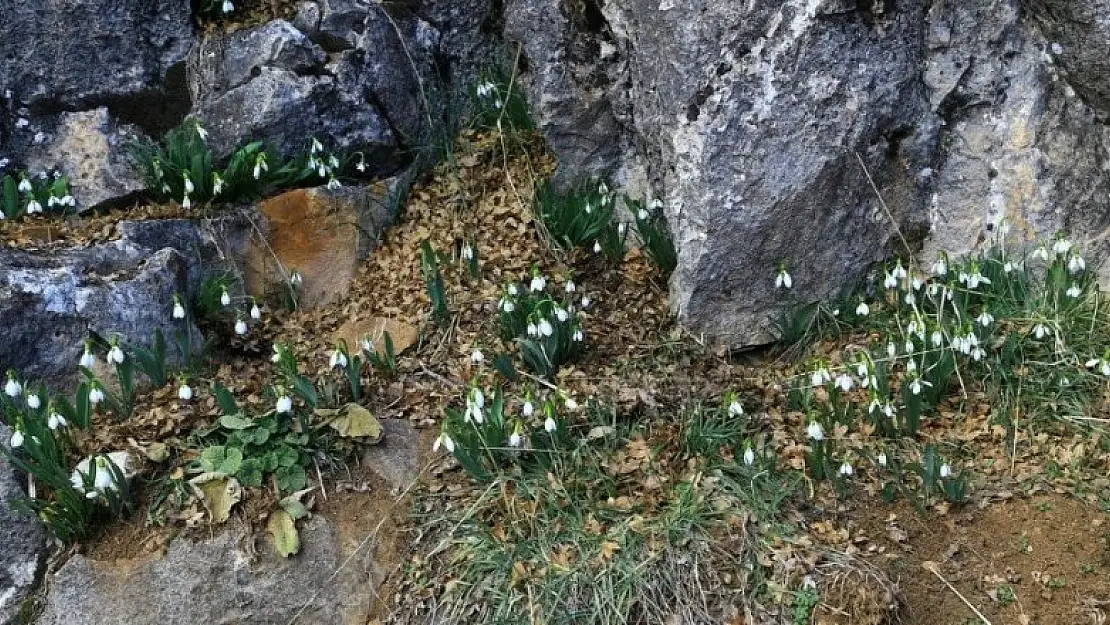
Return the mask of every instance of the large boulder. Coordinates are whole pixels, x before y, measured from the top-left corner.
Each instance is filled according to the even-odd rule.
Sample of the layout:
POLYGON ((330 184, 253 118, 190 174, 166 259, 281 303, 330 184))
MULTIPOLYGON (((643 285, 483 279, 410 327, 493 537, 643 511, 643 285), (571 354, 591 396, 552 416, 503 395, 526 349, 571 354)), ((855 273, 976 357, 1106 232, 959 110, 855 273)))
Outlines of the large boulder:
MULTIPOLYGON (((36 515, 14 509, 12 502, 27 496, 16 473, 4 457, 0 453, 0 545, 4 545, 0 552, 0 625, 16 624, 24 601, 34 589, 46 557, 46 531, 36 515)), ((0 422, 0 446, 7 447, 12 431, 0 422)))
POLYGON ((556 181, 565 188, 593 177, 609 177, 632 194, 663 198, 680 259, 671 281, 672 304, 683 324, 736 345, 769 341, 774 318, 788 305, 826 298, 855 285, 875 263, 894 254, 931 256, 940 248, 962 253, 988 242, 1004 219, 1033 238, 1063 228, 1103 249, 1110 220, 1106 115, 1105 59, 1090 42, 1110 41, 1110 3, 1073 0, 976 0, 965 2, 809 0, 708 3, 697 0, 619 0, 571 4, 550 0, 512 0, 505 8, 505 37, 520 44, 528 70, 522 77, 539 124, 560 161, 556 181), (775 290, 775 273, 783 263, 795 279, 793 291, 775 290))
POLYGON ((207 540, 175 539, 163 557, 146 557, 125 561, 96 561, 76 554, 51 579, 39 625, 101 625, 109 622, 133 625, 194 625, 198 623, 250 623, 259 625, 297 623, 361 624, 367 621, 367 614, 388 569, 377 561, 375 552, 382 538, 362 544, 378 519, 369 519, 357 533, 317 515, 301 528, 302 550, 295 557, 280 559, 267 544, 254 545, 254 537, 244 528, 224 530, 207 540))

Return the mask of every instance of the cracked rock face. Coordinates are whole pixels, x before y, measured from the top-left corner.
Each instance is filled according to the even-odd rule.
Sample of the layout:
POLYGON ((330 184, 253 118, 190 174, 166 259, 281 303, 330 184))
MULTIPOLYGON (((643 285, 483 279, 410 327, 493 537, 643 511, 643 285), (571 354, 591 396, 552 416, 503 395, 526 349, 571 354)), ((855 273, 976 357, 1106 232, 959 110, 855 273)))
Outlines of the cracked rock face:
MULTIPOLYGON (((0 624, 16 623, 22 602, 33 591, 46 557, 46 531, 38 519, 32 514, 12 509, 12 501, 27 496, 12 466, 0 455, 0 543, 3 547, 0 551, 0 624)), ((0 422, 0 445, 7 446, 11 436, 11 430, 0 422)))
POLYGON ((1110 220, 1106 116, 1105 58, 1088 42, 1110 40, 1110 1, 1032 0, 1024 12, 1018 0, 863 2, 839 0, 708 2, 701 0, 623 0, 562 3, 555 0, 513 0, 506 7, 506 38, 521 44, 529 71, 523 76, 538 123, 560 160, 558 179, 565 186, 593 177, 609 177, 633 194, 663 198, 679 254, 679 265, 671 280, 672 304, 685 325, 735 345, 763 343, 772 337, 773 321, 787 305, 829 298, 855 285, 877 261, 905 251, 898 232, 928 261, 939 248, 960 253, 989 242, 1005 219, 1012 232, 1044 237, 1061 228, 1101 249, 1110 220), (791 292, 775 291, 774 276, 783 262, 795 280, 791 292))

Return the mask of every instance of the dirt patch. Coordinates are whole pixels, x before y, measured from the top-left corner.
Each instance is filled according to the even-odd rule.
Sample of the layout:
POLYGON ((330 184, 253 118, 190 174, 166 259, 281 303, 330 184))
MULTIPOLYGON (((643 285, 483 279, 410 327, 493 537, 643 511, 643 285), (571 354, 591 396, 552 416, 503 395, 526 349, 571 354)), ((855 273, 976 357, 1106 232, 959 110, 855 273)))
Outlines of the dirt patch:
POLYGON ((971 625, 982 621, 943 581, 924 567, 925 563, 936 563, 936 571, 992 623, 1057 625, 1102 624, 1110 617, 1110 516, 1078 500, 1060 495, 1048 495, 995 504, 981 510, 967 509, 940 517, 931 512, 923 516, 906 502, 891 506, 872 500, 850 512, 851 520, 845 521, 851 544, 899 585, 905 604, 901 621, 907 625, 971 625))

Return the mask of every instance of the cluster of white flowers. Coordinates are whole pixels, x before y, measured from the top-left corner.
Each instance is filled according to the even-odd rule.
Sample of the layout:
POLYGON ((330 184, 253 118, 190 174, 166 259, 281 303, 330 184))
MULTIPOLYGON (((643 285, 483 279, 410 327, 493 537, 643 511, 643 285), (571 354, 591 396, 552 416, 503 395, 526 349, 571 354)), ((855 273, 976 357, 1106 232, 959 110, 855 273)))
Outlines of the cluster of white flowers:
POLYGON ((492 82, 486 81, 479 84, 476 88, 476 92, 479 97, 484 99, 488 99, 492 98, 492 103, 494 108, 498 109, 502 108, 503 104, 498 87, 492 82))
MULTIPOLYGON (((312 170, 322 179, 327 179, 327 189, 335 189, 342 186, 337 177, 340 166, 340 162, 334 154, 325 154, 323 145, 317 138, 313 137, 310 142, 309 158, 307 165, 308 169, 312 170)), ((359 160, 362 165, 364 171, 365 165, 364 160, 359 160)))

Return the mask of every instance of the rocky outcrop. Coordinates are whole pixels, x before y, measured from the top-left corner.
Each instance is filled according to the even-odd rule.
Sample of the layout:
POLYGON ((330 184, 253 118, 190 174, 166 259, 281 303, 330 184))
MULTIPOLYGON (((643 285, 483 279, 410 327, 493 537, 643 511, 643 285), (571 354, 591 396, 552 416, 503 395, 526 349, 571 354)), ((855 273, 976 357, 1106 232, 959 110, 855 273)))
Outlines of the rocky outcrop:
POLYGON ((259 625, 297 623, 365 623, 377 587, 384 579, 386 570, 375 562, 376 541, 360 545, 365 534, 351 535, 340 525, 316 515, 301 530, 302 548, 300 554, 288 559, 278 558, 268 544, 256 544, 248 528, 225 530, 206 540, 175 539, 163 557, 148 557, 125 561, 100 562, 75 554, 51 579, 39 625, 101 625, 107 623, 126 623, 130 625, 194 625, 198 623, 251 623, 259 625))
MULTIPOLYGON (((46 554, 46 530, 34 514, 15 510, 11 502, 27 496, 15 472, 4 457, 0 454, 0 545, 4 545, 0 552, 0 625, 17 624, 23 602, 32 591, 38 580, 46 554)), ((12 431, 0 422, 0 446, 7 446, 12 431)))
POLYGON ((938 248, 964 252, 990 239, 1003 219, 1029 236, 1046 236, 1063 227, 1092 247, 1104 248, 1110 211, 1106 174, 1108 135, 1104 125, 1105 59, 1089 43, 1110 38, 1108 4, 1061 0, 1009 0, 874 2, 795 0, 789 2, 706 3, 695 0, 623 0, 571 3, 548 0, 514 0, 506 6, 506 37, 521 44, 529 69, 523 76, 538 122, 559 159, 558 181, 565 186, 593 177, 609 177, 633 194, 662 197, 679 252, 679 265, 671 281, 672 304, 686 325, 737 345, 768 341, 772 322, 785 306, 829 297, 855 284, 878 261, 895 254, 920 253, 930 259, 938 248), (796 282, 790 294, 775 290, 774 279, 778 265, 785 264, 796 282))

